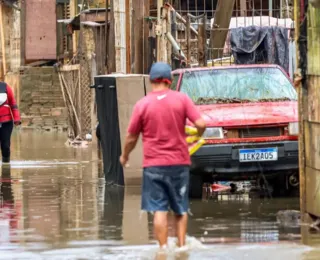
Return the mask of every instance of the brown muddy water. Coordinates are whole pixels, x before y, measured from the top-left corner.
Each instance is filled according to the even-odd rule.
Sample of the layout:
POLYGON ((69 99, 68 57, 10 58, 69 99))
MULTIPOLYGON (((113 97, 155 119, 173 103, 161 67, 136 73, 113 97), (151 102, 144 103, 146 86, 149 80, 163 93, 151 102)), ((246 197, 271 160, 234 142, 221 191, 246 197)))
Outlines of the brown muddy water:
MULTIPOLYGON (((316 238, 306 239, 311 243, 307 247, 300 242, 302 232, 300 226, 281 226, 277 223, 276 214, 279 210, 299 210, 299 198, 273 199, 250 199, 244 195, 235 195, 219 196, 215 199, 192 201, 190 206, 191 212, 188 230, 188 250, 180 252, 174 247, 174 239, 171 238, 168 252, 164 253, 159 252, 153 237, 152 226, 152 217, 140 212, 140 187, 105 187, 101 164, 95 158, 90 148, 84 149, 69 148, 64 145, 65 139, 64 133, 45 133, 26 131, 13 134, 13 138, 11 167, 2 167, 0 203, 0 259, 144 259, 194 259, 241 260, 277 259, 320 260, 320 254, 316 238)), ((175 233, 171 228, 170 233, 175 233)))

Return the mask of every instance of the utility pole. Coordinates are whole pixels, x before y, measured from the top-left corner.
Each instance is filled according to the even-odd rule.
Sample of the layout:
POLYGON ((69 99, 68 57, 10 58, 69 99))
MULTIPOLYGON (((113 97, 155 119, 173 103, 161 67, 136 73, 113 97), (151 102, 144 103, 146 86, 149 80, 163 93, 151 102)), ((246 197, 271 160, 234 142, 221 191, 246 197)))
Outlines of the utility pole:
POLYGON ((299 72, 295 79, 295 85, 299 93, 299 115, 300 119, 299 154, 300 180, 300 205, 302 216, 302 221, 310 224, 315 227, 320 227, 320 157, 320 98, 320 44, 319 40, 320 34, 320 8, 316 8, 307 1, 295 0, 296 39, 298 46, 299 72))

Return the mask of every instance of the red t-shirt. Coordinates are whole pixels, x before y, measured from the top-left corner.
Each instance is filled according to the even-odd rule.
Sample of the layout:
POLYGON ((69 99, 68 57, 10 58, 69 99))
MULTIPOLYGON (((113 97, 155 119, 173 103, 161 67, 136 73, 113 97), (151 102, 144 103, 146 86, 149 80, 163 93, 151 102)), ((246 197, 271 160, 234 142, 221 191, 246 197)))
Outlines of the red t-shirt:
POLYGON ((179 165, 190 165, 191 163, 186 140, 185 127, 187 118, 193 123, 202 117, 193 102, 188 96, 182 93, 168 89, 161 91, 153 91, 139 101, 135 105, 130 123, 129 122, 128 133, 136 135, 142 133, 143 146, 144 154, 143 167, 179 165))

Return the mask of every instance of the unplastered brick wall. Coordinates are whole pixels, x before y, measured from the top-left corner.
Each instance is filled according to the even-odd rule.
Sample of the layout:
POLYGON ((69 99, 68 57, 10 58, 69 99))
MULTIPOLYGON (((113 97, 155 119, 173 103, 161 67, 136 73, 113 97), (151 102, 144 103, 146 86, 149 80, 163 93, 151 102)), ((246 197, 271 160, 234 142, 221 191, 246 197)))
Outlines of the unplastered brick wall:
POLYGON ((33 128, 47 130, 67 130, 68 126, 68 117, 67 110, 64 103, 61 89, 58 74, 53 67, 24 67, 19 71, 21 72, 20 81, 20 109, 22 116, 22 127, 29 128, 33 128))

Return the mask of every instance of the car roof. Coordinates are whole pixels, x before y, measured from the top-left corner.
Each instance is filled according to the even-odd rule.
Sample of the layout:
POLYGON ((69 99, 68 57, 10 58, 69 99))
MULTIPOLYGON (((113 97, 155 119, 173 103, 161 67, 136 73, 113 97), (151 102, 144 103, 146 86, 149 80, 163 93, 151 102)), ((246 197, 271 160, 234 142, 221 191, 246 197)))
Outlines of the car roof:
POLYGON ((178 69, 171 72, 174 74, 180 74, 186 72, 196 71, 215 70, 222 70, 240 68, 277 68, 283 71, 282 67, 279 66, 275 64, 254 64, 250 65, 238 65, 222 66, 208 67, 204 67, 190 68, 178 69))

